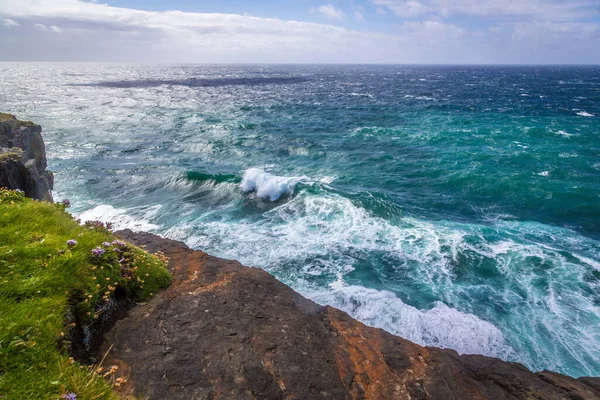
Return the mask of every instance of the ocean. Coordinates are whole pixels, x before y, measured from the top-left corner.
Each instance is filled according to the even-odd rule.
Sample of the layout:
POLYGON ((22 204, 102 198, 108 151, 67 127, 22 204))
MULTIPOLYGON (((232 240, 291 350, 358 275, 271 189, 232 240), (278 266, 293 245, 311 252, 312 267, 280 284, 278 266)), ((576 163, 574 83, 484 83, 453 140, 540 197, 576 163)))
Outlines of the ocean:
POLYGON ((0 63, 0 110, 42 125, 51 170, 55 171, 55 199, 69 198, 72 213, 80 218, 110 221, 118 228, 145 230, 183 241, 193 248, 264 269, 313 301, 338 307, 360 320, 423 345, 451 348, 461 353, 487 355, 522 363, 534 370, 548 369, 577 377, 600 373, 600 66, 538 66, 185 65, 0 63))

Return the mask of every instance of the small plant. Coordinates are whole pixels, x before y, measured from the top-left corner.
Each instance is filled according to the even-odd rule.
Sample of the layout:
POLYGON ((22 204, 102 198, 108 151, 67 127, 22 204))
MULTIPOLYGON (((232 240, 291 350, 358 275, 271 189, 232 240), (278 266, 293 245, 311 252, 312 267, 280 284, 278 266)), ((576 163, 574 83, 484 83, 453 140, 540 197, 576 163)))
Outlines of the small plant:
POLYGON ((83 326, 90 327, 113 306, 116 291, 132 300, 143 301, 170 283, 170 275, 159 258, 114 237, 110 231, 111 226, 97 221, 82 226, 64 211, 65 205, 32 201, 19 191, 0 189, 0 399, 26 399, 30 398, 49 399, 117 399, 110 388, 123 382, 112 378, 107 382, 102 374, 92 374, 90 370, 68 356, 66 343, 75 338, 74 333, 83 326))
POLYGON ((94 257, 101 257, 105 252, 105 250, 100 247, 97 247, 93 249, 92 248, 91 252, 94 257))
POLYGON ((90 229, 95 230, 99 232, 106 233, 110 233, 112 230, 112 223, 108 222, 104 223, 103 221, 93 220, 91 221, 85 221, 84 226, 90 229))
POLYGON ((0 204, 13 204, 21 202, 25 199, 25 195, 23 191, 19 190, 20 189, 11 190, 0 188, 0 204))
POLYGON ((56 203, 64 210, 65 210, 71 206, 71 203, 69 199, 63 199, 60 203, 56 203))

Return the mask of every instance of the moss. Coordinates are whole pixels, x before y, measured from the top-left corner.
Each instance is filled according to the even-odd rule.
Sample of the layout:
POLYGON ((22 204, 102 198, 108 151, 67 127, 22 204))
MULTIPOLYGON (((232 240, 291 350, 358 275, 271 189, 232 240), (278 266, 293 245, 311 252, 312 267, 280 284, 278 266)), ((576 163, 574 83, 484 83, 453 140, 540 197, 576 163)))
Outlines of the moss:
POLYGON ((0 113, 0 123, 7 122, 11 122, 15 123, 19 127, 23 126, 28 127, 32 127, 37 125, 32 122, 33 121, 26 121, 18 120, 14 115, 6 113, 0 113))
POLYGON ((0 111, 0 122, 15 121, 16 121, 16 117, 13 115, 5 113, 1 113, 0 111))
POLYGON ((81 226, 66 211, 64 206, 27 199, 21 192, 0 189, 0 399, 55 399, 69 392, 75 393, 78 399, 116 399, 110 386, 93 367, 84 366, 70 358, 67 352, 67 339, 74 320, 93 325, 102 314, 102 304, 107 303, 118 288, 130 299, 143 300, 170 283, 170 277, 162 259, 130 244, 117 241, 109 231, 101 226, 81 226), (102 248, 103 254, 96 256, 91 253, 94 248, 102 248))
POLYGON ((10 160, 13 161, 17 161, 21 160, 23 152, 20 148, 14 147, 13 148, 5 150, 6 151, 0 150, 0 163, 10 160))

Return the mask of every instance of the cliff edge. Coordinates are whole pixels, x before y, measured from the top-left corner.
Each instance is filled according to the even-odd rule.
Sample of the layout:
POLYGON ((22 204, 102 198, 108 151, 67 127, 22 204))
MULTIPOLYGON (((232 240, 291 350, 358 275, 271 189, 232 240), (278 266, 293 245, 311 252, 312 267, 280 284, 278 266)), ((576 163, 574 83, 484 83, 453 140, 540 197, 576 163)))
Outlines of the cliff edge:
POLYGON ((47 163, 44 143, 41 134, 42 130, 40 126, 28 121, 20 121, 14 115, 0 113, 0 187, 11 189, 18 189, 24 191, 27 197, 39 200, 53 201, 51 191, 53 187, 53 175, 51 171, 46 170, 47 163))
POLYGON ((173 284, 146 303, 133 308, 125 319, 118 322, 105 338, 104 349, 109 354, 105 363, 119 365, 122 376, 128 383, 118 389, 123 396, 133 395, 150 399, 495 399, 600 399, 600 378, 573 378, 550 372, 533 373, 522 365, 477 355, 460 355, 451 350, 423 347, 378 329, 368 327, 339 310, 321 306, 301 296, 263 270, 246 267, 237 262, 220 259, 189 248, 182 243, 145 233, 121 231, 118 235, 153 252, 162 251, 169 258, 173 284))

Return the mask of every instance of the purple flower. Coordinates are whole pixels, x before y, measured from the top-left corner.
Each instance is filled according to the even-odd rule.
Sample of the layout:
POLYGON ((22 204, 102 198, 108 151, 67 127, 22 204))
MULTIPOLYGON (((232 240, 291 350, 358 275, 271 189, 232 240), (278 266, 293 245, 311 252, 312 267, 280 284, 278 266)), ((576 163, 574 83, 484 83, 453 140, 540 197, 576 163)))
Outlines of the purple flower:
POLYGON ((105 247, 110 247, 111 245, 112 244, 108 242, 104 242, 101 244, 105 247))
POLYGON ((77 241, 73 239, 71 239, 66 242, 68 246, 72 247, 73 246, 77 245, 77 241))
POLYGON ((77 400, 77 397, 75 393, 71 392, 62 396, 64 399, 69 400, 77 400))
POLYGON ((61 203, 65 208, 69 208, 71 204, 69 199, 63 199, 61 203))
POLYGON ((126 245, 126 243, 122 241, 118 240, 115 240, 111 243, 114 245, 120 247, 125 247, 126 245))
POLYGON ((103 253, 104 255, 105 250, 100 247, 99 247, 92 249, 91 252, 94 256, 98 257, 102 256, 103 253))

